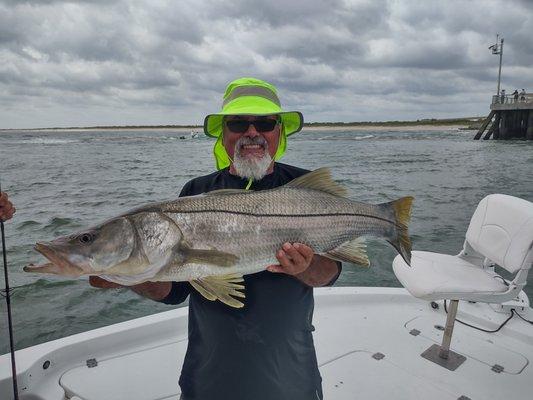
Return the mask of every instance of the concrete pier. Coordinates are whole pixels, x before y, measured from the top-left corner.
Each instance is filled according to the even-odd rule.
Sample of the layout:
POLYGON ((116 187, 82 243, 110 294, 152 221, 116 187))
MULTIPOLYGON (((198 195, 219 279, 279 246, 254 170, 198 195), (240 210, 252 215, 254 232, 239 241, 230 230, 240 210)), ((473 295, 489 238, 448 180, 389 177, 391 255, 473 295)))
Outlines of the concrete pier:
POLYGON ((486 130, 488 131, 483 138, 485 140, 492 138, 498 140, 516 139, 529 140, 533 140, 533 93, 526 93, 515 96, 511 95, 501 96, 493 96, 490 108, 491 112, 478 131, 474 139, 479 140, 486 130))

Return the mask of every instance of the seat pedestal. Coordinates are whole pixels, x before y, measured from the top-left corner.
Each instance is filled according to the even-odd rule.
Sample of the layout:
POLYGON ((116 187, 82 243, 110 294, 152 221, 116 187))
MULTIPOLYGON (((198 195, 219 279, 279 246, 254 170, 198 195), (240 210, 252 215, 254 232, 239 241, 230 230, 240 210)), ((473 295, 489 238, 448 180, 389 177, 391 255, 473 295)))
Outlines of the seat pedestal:
POLYGON ((447 317, 446 325, 441 346, 435 344, 426 350, 421 355, 422 357, 452 371, 456 370, 467 358, 450 350, 451 341, 458 305, 458 300, 452 300, 450 306, 447 317))

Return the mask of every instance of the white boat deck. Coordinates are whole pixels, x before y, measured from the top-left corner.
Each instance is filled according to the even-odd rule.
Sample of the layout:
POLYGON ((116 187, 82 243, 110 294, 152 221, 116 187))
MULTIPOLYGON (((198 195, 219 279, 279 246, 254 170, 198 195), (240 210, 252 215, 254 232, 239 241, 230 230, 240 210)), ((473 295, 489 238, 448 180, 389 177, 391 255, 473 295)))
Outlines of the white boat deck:
MULTIPOLYGON (((315 325, 315 343, 321 372, 325 399, 398 399, 509 400, 530 398, 533 388, 533 372, 529 360, 533 360, 533 326, 515 316, 497 333, 486 333, 456 323, 451 348, 468 359, 453 372, 421 357, 422 352, 442 339, 442 331, 434 326, 444 326, 446 318, 442 301, 435 310, 426 302, 414 298, 403 289, 391 288, 345 288, 324 288, 316 290, 315 325)), ((18 351, 17 362, 21 400, 62 400, 66 399, 103 400, 125 399, 134 400, 179 399, 178 378, 187 343, 187 308, 182 308, 99 329, 18 351)), ((489 305, 479 303, 471 304, 461 301, 457 318, 486 329, 496 329, 509 314, 495 312, 489 305)), ((0 356, 0 400, 12 399, 9 355, 0 356)), ((522 313, 523 317, 533 321, 533 310, 527 307, 522 313)))

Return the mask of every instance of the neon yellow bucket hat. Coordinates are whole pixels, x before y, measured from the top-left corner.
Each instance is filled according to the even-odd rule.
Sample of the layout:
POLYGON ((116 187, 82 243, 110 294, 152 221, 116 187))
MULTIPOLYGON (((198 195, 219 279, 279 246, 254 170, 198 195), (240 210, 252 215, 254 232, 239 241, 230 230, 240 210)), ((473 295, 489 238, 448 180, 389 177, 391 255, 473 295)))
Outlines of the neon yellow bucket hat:
POLYGON ((267 82, 254 78, 245 78, 232 81, 227 87, 223 96, 222 111, 218 113, 207 115, 204 121, 204 133, 208 136, 218 139, 214 146, 214 153, 217 169, 220 170, 230 165, 230 159, 223 145, 223 118, 227 115, 252 115, 257 116, 280 115, 282 127, 279 144, 274 159, 278 160, 284 155, 287 144, 287 137, 301 130, 303 126, 303 115, 297 111, 283 111, 275 87, 267 82))

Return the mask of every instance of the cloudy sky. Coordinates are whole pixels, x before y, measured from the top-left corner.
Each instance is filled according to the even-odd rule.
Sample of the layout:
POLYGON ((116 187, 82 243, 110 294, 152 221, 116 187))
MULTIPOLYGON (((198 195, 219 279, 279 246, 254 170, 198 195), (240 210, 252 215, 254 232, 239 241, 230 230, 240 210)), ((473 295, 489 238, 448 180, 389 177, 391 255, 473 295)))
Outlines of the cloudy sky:
POLYGON ((65 126, 182 124, 200 124, 205 114, 219 110, 223 90, 229 81, 242 76, 255 76, 277 84, 285 108, 301 110, 308 121, 366 121, 487 115, 490 96, 496 91, 498 60, 488 49, 499 32, 505 37, 502 85, 509 92, 517 88, 533 91, 533 2, 528 0, 417 1, 387 0, 258 0, 122 1, 101 0, 71 1, 37 0, 31 1, 0 0, 0 128, 19 128, 65 126))

